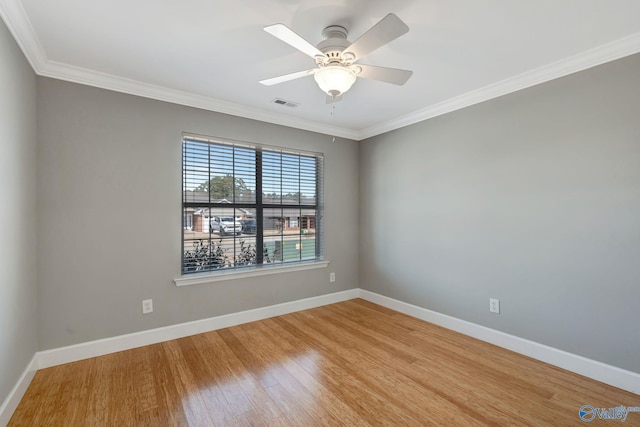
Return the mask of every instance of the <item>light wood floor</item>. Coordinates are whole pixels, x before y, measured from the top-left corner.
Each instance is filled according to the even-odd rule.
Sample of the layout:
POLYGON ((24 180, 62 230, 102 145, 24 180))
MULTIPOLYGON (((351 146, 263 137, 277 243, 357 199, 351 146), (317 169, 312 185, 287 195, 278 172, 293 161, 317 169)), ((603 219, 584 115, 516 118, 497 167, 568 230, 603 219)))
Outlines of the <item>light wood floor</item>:
MULTIPOLYGON (((585 425, 578 417, 578 409, 586 403, 595 407, 640 406, 640 397, 364 301, 358 299, 50 368, 38 371, 9 425, 16 426, 234 426, 254 425, 275 426, 359 426, 363 425, 416 426, 515 426, 519 425, 552 426, 585 425)), ((630 413, 624 425, 640 425, 640 413, 630 413)), ((601 421, 597 420, 589 425, 618 425, 619 421, 601 421)))

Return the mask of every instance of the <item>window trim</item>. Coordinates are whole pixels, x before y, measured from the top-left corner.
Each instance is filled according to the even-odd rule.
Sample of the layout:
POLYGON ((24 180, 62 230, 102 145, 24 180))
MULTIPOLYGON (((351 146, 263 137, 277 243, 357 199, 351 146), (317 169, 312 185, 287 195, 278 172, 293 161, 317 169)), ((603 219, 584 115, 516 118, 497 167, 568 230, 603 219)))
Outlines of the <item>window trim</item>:
POLYGON ((184 274, 173 279, 174 284, 179 287, 186 286, 204 284, 235 279, 241 279, 260 276, 324 268, 328 267, 329 261, 324 260, 320 261, 309 261, 293 262, 274 266, 269 264, 258 265, 239 269, 225 269, 218 271, 199 273, 184 274))
MULTIPOLYGON (((255 150, 257 155, 261 159, 263 150, 298 156, 314 157, 321 166, 316 172, 316 202, 314 207, 317 215, 316 226, 316 258, 296 261, 289 261, 278 263, 258 264, 217 269, 194 273, 184 273, 184 237, 181 238, 182 256, 181 254, 180 276, 173 279, 176 286, 184 286, 265 275, 324 268, 330 264, 324 257, 323 217, 324 205, 323 184, 324 176, 324 153, 295 149, 272 145, 253 143, 231 139, 201 135, 183 132, 181 136, 182 147, 186 139, 255 150)), ((262 204, 262 188, 256 187, 256 206, 263 208, 271 206, 262 204)), ((184 216, 184 188, 181 188, 181 211, 184 216)), ((262 159, 257 165, 256 174, 261 173, 262 159)), ((261 242, 264 236, 260 235, 256 242, 261 242)), ((261 222, 262 216, 257 216, 256 220, 261 222)), ((184 167, 184 156, 182 162, 184 167)))

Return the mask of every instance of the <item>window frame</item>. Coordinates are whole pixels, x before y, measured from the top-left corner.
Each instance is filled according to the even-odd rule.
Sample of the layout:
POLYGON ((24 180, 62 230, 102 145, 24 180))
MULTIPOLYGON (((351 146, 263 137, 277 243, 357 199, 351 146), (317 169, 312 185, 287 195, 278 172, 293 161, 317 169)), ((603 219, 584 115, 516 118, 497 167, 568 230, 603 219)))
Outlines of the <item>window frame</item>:
MULTIPOLYGON (((275 146, 200 135, 189 133, 182 133, 181 209, 182 213, 181 262, 181 275, 173 281, 179 286, 283 272, 326 267, 329 263, 324 261, 323 222, 323 180, 324 154, 275 146), (189 227, 185 223, 185 216, 189 208, 201 208, 208 209, 208 216, 212 216, 211 209, 219 208, 233 209, 235 218, 237 209, 254 210, 256 225, 255 244, 256 254, 255 263, 247 265, 236 265, 237 259, 232 258, 232 263, 220 268, 215 267, 210 263, 202 271, 188 271, 188 267, 185 263, 185 244, 188 239, 184 236, 189 227), (235 196, 231 202, 212 201, 211 196, 207 202, 195 200, 187 201, 186 184, 187 163, 186 144, 190 143, 214 146, 230 147, 235 156, 235 148, 252 151, 255 156, 255 177, 254 202, 237 201, 235 196), (294 209, 301 211, 310 210, 315 212, 314 224, 315 254, 313 258, 292 260, 281 259, 265 261, 263 251, 265 234, 264 211, 294 209), (299 196, 298 203, 291 203, 291 199, 284 199, 284 189, 279 194, 280 199, 277 204, 274 200, 264 201, 263 180, 264 153, 273 153, 281 158, 297 158, 300 165, 304 158, 312 158, 314 162, 315 181, 315 204, 303 203, 302 190, 303 181, 299 172, 297 183, 299 196)), ((276 237, 280 236, 280 242, 288 241, 285 236, 299 236, 301 243, 304 232, 299 227, 299 234, 286 233, 282 230, 276 237)), ((210 249, 217 238, 213 236, 209 226, 207 240, 210 249)), ((212 158, 210 154, 207 159, 208 176, 212 176, 212 158)), ((281 159, 279 176, 282 183, 286 170, 281 159)), ((234 168, 232 181, 234 189, 237 175, 234 168)), ((233 241, 234 248, 240 240, 234 234, 233 241)), ((298 218, 299 223, 303 223, 302 218, 298 218)), ((302 250, 299 257, 303 258, 302 250)))

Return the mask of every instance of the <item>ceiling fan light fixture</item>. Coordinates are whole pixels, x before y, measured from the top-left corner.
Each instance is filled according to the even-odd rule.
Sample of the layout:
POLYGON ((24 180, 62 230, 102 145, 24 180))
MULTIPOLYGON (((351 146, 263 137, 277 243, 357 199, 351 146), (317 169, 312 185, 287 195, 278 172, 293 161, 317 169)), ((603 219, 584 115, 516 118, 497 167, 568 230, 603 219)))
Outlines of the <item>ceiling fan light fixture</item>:
POLYGON ((356 63, 375 50, 389 43, 409 31, 409 27, 394 14, 390 13, 383 18, 353 43, 347 39, 348 30, 344 27, 339 25, 331 25, 325 28, 322 34, 324 39, 316 46, 307 41, 284 24, 276 24, 264 27, 265 31, 314 59, 317 68, 291 73, 260 81, 261 84, 268 86, 312 75, 320 88, 324 92, 331 98, 331 103, 340 99, 342 94, 348 91, 359 77, 399 85, 403 85, 413 73, 411 71, 392 68, 366 65, 357 65, 356 63))
POLYGON ((336 97, 341 95, 348 91, 356 80, 356 73, 348 68, 341 65, 334 65, 321 68, 314 74, 314 79, 322 91, 333 97, 336 97))

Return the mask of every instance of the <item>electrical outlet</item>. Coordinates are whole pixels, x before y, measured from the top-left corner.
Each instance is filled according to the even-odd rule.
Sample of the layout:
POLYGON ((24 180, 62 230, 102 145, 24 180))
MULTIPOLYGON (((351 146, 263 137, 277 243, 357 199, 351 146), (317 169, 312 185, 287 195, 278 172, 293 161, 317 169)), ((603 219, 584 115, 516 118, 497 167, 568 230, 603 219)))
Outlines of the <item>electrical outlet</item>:
POLYGON ((500 313, 500 303, 499 299, 490 298, 490 302, 489 309, 490 307, 490 312, 498 314, 500 313))
POLYGON ((143 314, 147 314, 153 312, 153 304, 152 299, 142 300, 142 310, 143 314))
POLYGON ((331 272, 330 275, 330 282, 332 283, 336 281, 336 279, 335 272, 331 272))

